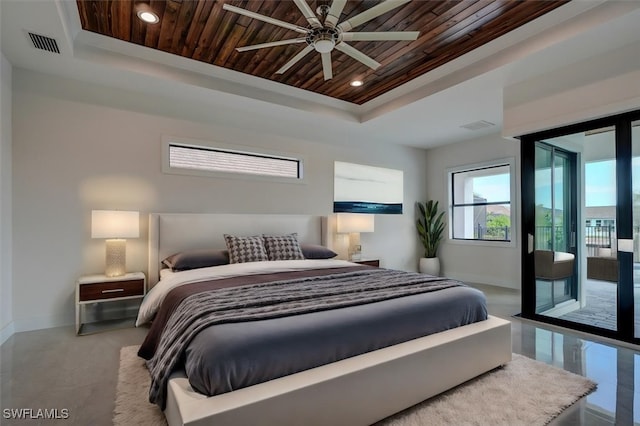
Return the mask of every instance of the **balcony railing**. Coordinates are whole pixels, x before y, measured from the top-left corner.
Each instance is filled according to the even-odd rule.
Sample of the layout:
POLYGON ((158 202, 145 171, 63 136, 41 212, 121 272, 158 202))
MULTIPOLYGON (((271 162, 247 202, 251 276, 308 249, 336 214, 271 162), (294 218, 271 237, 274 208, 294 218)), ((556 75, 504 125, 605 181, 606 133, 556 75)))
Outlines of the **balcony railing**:
MULTIPOLYGON (((584 236, 588 257, 601 255, 601 249, 605 248, 610 249, 615 246, 615 227, 608 225, 606 226, 585 226, 584 231, 584 236)), ((539 250, 550 250, 555 247, 556 250, 564 251, 568 248, 567 240, 568 236, 566 231, 563 226, 556 226, 554 231, 551 226, 536 226, 535 248, 539 250), (555 238, 555 244, 552 243, 555 238)), ((638 235, 638 228, 633 234, 638 235)))
MULTIPOLYGON (((586 257, 609 256, 616 256, 617 245, 615 225, 606 225, 604 226, 586 226, 583 233, 586 249, 586 257), (608 249, 612 252, 606 253, 609 251, 601 249, 608 249)), ((566 240, 567 236, 562 226, 556 226, 554 232, 551 226, 536 226, 535 250, 552 250, 552 239, 555 235, 555 249, 561 251, 567 250, 566 240)), ((634 226, 633 230, 634 252, 634 262, 640 263, 640 226, 634 226)))
POLYGON ((510 226, 498 227, 483 227, 479 222, 474 230, 474 239, 485 240, 507 241, 511 241, 511 230, 510 226))
POLYGON ((566 232, 563 226, 536 226, 535 239, 535 250, 551 250, 553 249, 561 251, 567 251, 566 236, 566 232))
MULTIPOLYGON (((603 226, 585 226, 583 236, 585 241, 587 257, 598 256, 602 256, 603 251, 600 249, 617 249, 615 226, 609 225, 603 226)), ((550 250, 555 247, 555 250, 562 251, 568 250, 568 246, 567 242, 568 236, 563 226, 556 226, 554 231, 550 226, 536 226, 535 250, 550 250), (552 239, 555 239, 555 245, 552 245, 552 239)), ((486 227, 479 223, 475 226, 474 233, 474 239, 486 240, 507 241, 511 241, 511 227, 507 226, 503 227, 486 227)), ((640 226, 635 226, 633 231, 634 247, 634 262, 640 262, 640 226)))
POLYGON ((606 248, 610 249, 615 247, 615 227, 610 225, 606 226, 585 226, 585 240, 587 251, 587 257, 596 256, 602 256, 600 248, 606 248))

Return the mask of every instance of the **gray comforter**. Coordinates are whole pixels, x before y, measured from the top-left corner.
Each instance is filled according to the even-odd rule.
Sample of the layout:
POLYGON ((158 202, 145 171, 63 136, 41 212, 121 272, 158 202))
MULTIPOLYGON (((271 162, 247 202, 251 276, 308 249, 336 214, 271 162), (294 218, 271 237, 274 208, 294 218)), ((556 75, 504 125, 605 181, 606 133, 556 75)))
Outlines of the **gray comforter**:
POLYGON ((451 280, 412 273, 380 269, 360 270, 223 288, 202 292, 186 297, 171 314, 163 331, 155 355, 147 362, 153 379, 149 399, 164 408, 167 378, 184 353, 185 366, 191 385, 208 396, 223 393, 454 327, 486 319, 486 309, 482 293, 451 280))

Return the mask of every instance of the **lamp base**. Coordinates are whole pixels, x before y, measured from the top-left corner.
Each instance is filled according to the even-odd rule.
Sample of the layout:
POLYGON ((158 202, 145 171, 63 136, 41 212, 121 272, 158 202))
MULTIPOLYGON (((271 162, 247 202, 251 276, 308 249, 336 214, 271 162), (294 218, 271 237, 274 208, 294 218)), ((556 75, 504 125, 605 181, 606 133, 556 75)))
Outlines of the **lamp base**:
POLYGON ((108 239, 106 242, 106 262, 105 275, 108 277, 116 277, 125 275, 126 271, 126 239, 108 239))
POLYGON ((361 260, 362 254, 361 250, 360 237, 360 233, 349 233, 349 242, 348 255, 350 261, 357 261, 361 260))

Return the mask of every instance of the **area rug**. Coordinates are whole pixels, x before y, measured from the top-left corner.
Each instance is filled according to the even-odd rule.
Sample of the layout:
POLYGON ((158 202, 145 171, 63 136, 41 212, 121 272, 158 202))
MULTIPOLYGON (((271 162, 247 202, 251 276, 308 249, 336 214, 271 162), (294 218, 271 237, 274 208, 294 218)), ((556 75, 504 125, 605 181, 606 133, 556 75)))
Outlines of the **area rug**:
MULTIPOLYGON (((522 426, 546 425, 566 408, 595 389, 595 383, 583 377, 513 353, 513 360, 505 366, 494 370, 382 421, 376 425, 387 426, 487 425, 522 426)), ((119 371, 113 422, 115 426, 144 425, 167 425, 163 415, 157 406, 147 402, 150 378, 143 360, 137 356, 138 345, 121 348, 119 371)))

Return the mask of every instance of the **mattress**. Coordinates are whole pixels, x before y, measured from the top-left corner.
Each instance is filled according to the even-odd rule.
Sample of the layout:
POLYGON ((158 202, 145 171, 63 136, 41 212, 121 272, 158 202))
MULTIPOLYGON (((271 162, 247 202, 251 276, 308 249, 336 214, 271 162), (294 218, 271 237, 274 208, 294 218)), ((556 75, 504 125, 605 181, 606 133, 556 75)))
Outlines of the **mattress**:
POLYGON ((487 315, 484 296, 479 290, 460 286, 437 291, 351 307, 259 321, 223 324, 210 327, 200 332, 187 347, 185 354, 185 370, 192 387, 200 393, 211 396, 235 390, 413 339, 486 319, 487 315))
MULTIPOLYGON (((437 289, 399 297, 393 296, 382 300, 291 315, 276 316, 269 318, 216 324, 199 330, 180 353, 181 363, 193 388, 204 395, 211 396, 221 394, 420 337, 482 320, 487 318, 486 302, 483 293, 458 282, 432 277, 437 289)), ((308 275, 319 276, 341 272, 377 269, 334 260, 320 261, 257 262, 266 264, 241 267, 249 269, 244 276, 219 269, 189 274, 202 276, 196 279, 187 275, 186 284, 163 286, 169 289, 164 296, 172 307, 162 310, 154 322, 150 335, 141 348, 141 356, 150 359, 154 357, 160 335, 165 332, 160 325, 170 320, 170 315, 190 294, 211 290, 211 286, 225 288, 229 285, 235 286, 308 275), (175 290, 187 284, 192 286, 188 289, 175 290)), ((162 304, 156 295, 151 295, 147 304, 162 304)), ((142 321, 156 312, 141 312, 142 321)), ((180 281, 178 273, 170 276, 172 280, 180 281)), ((402 273, 413 279, 419 274, 402 273)))

